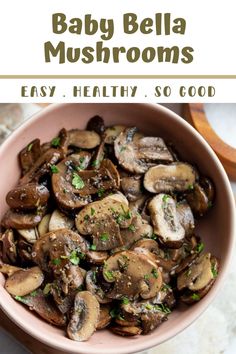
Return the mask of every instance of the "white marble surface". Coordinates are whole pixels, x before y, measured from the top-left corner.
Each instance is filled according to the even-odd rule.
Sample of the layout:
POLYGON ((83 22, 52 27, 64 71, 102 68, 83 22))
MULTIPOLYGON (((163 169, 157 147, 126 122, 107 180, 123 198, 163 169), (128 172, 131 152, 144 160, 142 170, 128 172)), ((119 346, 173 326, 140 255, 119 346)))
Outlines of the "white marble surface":
MULTIPOLYGON (((142 353, 143 354, 180 354, 184 353, 191 354, 236 354, 236 312, 236 257, 234 257, 230 273, 222 290, 212 304, 198 320, 183 332, 172 339, 154 348, 142 353)), ((215 130, 227 142, 236 146, 236 132, 232 129, 232 122, 235 129, 236 127, 236 104, 232 105, 221 105, 215 105, 215 112, 213 106, 207 107, 207 111, 209 115, 209 119, 215 130)), ((23 114, 24 118, 28 117, 31 112, 33 113, 39 109, 36 105, 23 105, 13 108, 13 118, 9 116, 7 120, 3 119, 4 116, 3 111, 8 109, 0 104, 0 140, 2 135, 8 134, 12 127, 12 123, 14 127, 19 123, 19 116, 23 114)), ((1 354, 28 354, 29 352, 4 331, 0 329, 1 354)), ((178 113, 180 112, 180 105, 177 104, 167 105, 178 113)), ((236 183, 231 184, 236 195, 236 183)))

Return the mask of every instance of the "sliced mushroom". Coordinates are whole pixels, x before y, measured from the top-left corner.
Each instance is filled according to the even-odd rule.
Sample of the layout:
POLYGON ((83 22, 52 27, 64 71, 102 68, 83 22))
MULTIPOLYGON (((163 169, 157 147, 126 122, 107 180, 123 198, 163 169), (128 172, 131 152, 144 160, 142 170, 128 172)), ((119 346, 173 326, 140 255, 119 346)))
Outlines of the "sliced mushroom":
POLYGON ((45 186, 36 184, 37 183, 27 183, 29 184, 19 186, 15 188, 8 193, 6 197, 6 201, 9 206, 14 209, 34 209, 47 203, 49 196, 49 192, 48 190, 45 186))
POLYGON ((0 272, 7 275, 7 276, 11 276, 12 275, 16 272, 20 270, 24 270, 22 268, 14 266, 7 264, 0 264, 0 272))
POLYGON ((57 230, 66 228, 68 229, 72 229, 74 225, 74 220, 63 214, 63 213, 56 209, 51 215, 51 216, 48 227, 49 231, 49 232, 57 230))
POLYGON ((5 288, 7 292, 14 296, 24 296, 32 292, 40 287, 44 280, 44 275, 42 271, 41 271, 39 267, 32 267, 34 268, 25 269, 14 272, 6 281, 5 284, 5 288))
POLYGON ((40 140, 38 139, 36 139, 32 141, 19 153, 19 157, 22 173, 22 175, 24 175, 32 168, 34 164, 40 156, 41 155, 40 140))
MULTIPOLYGON (((77 171, 83 169, 87 167, 91 158, 91 154, 87 152, 79 152, 81 153, 71 155, 62 161, 57 165, 57 173, 52 174, 52 187, 54 195, 59 207, 66 210, 72 210, 77 209, 87 204, 91 201, 91 198, 87 196, 82 197, 79 193, 80 191, 79 187, 83 187, 83 181, 79 184, 77 191, 72 184, 74 176, 78 176, 77 171)), ((75 177, 78 179, 80 177, 75 177)))
POLYGON ((46 297, 41 289, 38 289, 32 294, 27 295, 23 297, 19 296, 16 296, 15 299, 20 302, 26 305, 32 310, 34 311, 40 316, 48 322, 54 325, 59 326, 64 326, 66 323, 66 317, 59 311, 55 305, 50 299, 49 297, 46 297))
POLYGON ((74 305, 74 309, 69 323, 67 329, 67 333, 70 338, 77 341, 85 341, 89 339, 96 329, 99 318, 99 304, 95 297, 91 293, 87 291, 83 291, 78 293, 75 297, 74 305))
POLYGON ((196 172, 192 166, 186 163, 178 162, 168 165, 164 165, 160 164, 156 166, 152 167, 145 173, 144 180, 144 185, 145 189, 152 193, 171 192, 182 192, 191 189, 194 185, 196 181, 196 176, 197 178, 196 172))
POLYGON ((112 308, 108 305, 100 305, 100 309, 99 318, 97 325, 97 330, 106 328, 110 323, 112 318, 110 314, 110 309, 112 308))
POLYGON ((112 326, 111 328, 112 332, 118 335, 123 336, 131 336, 140 335, 142 333, 142 329, 140 327, 132 326, 127 327, 123 326, 112 326))
POLYGON ((90 131, 75 129, 73 129, 68 131, 68 145, 74 146, 78 148, 87 149, 92 149, 99 145, 101 140, 99 135, 94 131, 90 131))
POLYGON ((165 161, 166 162, 172 162, 173 158, 166 145, 162 138, 154 137, 141 137, 134 139, 136 131, 136 128, 128 128, 119 134, 114 143, 115 155, 118 160, 120 165, 125 169, 133 173, 145 173, 149 167, 153 166, 155 162, 165 161))
POLYGON ((123 240, 121 236, 120 229, 118 224, 111 215, 104 215, 104 218, 100 218, 95 222, 92 233, 93 245, 95 245, 97 251, 106 251, 114 249, 114 248, 123 246, 123 240))
POLYGON ((141 176, 139 175, 136 175, 132 176, 123 176, 121 179, 121 187, 125 195, 129 201, 135 201, 139 199, 142 195, 142 185, 141 176))
POLYGON ((97 115, 93 116, 95 117, 90 118, 90 119, 87 124, 87 130, 91 131, 95 131, 98 134, 102 136, 105 130, 105 124, 103 118, 97 115))
POLYGON ((186 194, 186 199, 190 206, 194 215, 199 216, 203 216, 208 210, 211 206, 211 204, 208 198, 206 193, 199 183, 196 183, 193 188, 190 192, 186 194))
POLYGON ((54 149, 52 148, 48 150, 37 159, 29 171, 20 179, 19 184, 22 185, 32 182, 38 182, 41 177, 50 172, 51 172, 51 167, 57 164, 60 159, 62 158, 62 154, 60 150, 54 149))
POLYGON ((100 304, 105 304, 111 302, 111 299, 107 298, 105 293, 97 280, 97 275, 95 270, 91 270, 87 272, 86 277, 86 289, 92 293, 96 298, 100 304))
POLYGON ((1 251, 1 255, 2 261, 6 263, 10 263, 15 264, 17 259, 17 252, 15 243, 14 234, 12 229, 7 229, 0 237, 1 251))
POLYGON ((38 213, 39 214, 31 213, 22 213, 11 210, 8 210, 5 214, 2 220, 2 224, 5 228, 26 229, 30 229, 38 225, 42 218, 42 215, 38 213))
POLYGON ((100 251, 92 251, 90 250, 86 252, 87 261, 90 263, 97 265, 102 265, 107 258, 109 257, 108 252, 100 251))
POLYGON ((128 228, 122 229, 121 232, 121 237, 125 246, 128 247, 134 243, 135 242, 144 237, 151 237, 151 236, 153 232, 153 228, 146 221, 142 219, 140 215, 137 214, 133 216, 131 223, 128 228))
POLYGON ((49 232, 49 223, 51 218, 51 214, 46 214, 42 219, 38 225, 38 230, 39 236, 43 236, 45 234, 49 232))
POLYGON ((119 135, 122 132, 127 128, 123 125, 116 125, 106 128, 104 135, 105 135, 105 143, 111 145, 113 144, 115 140, 119 135))
POLYGON ((89 204, 87 205, 77 214, 75 222, 78 230, 82 235, 92 235, 97 223, 100 223, 100 220, 104 221, 107 216, 112 217, 117 223, 121 227, 127 227, 130 225, 132 216, 131 215, 125 199, 124 199, 122 195, 118 194, 114 194, 103 199, 89 204))
POLYGON ((158 268, 157 265, 144 255, 136 253, 132 251, 122 251, 114 254, 107 260, 103 268, 103 276, 106 281, 114 284, 112 291, 107 294, 107 296, 114 299, 118 299, 125 295, 129 298, 135 298, 140 295, 143 298, 147 299, 155 296, 160 289, 162 284, 162 280, 161 273, 158 268))
POLYGON ((176 202, 170 195, 162 194, 158 194, 151 200, 148 206, 150 212, 152 223, 154 227, 154 231, 159 237, 161 241, 171 248, 179 248, 183 243, 185 235, 185 231, 179 220, 177 213, 176 206, 176 202))
POLYGON ((199 183, 204 190, 206 194, 209 201, 212 202, 214 200, 215 194, 215 189, 213 183, 209 178, 205 177, 201 177, 199 183))
POLYGON ((20 230, 19 228, 18 233, 29 243, 34 244, 38 238, 38 236, 37 229, 35 228, 31 228, 33 229, 22 229, 20 230))
POLYGON ((176 207, 178 218, 181 224, 185 231, 185 235, 188 236, 189 236, 194 233, 193 232, 195 227, 194 217, 191 209, 189 205, 186 201, 182 201, 178 203, 177 203, 176 207))
POLYGON ((149 238, 144 238, 142 239, 137 241, 132 245, 130 249, 133 250, 136 248, 143 248, 159 256, 160 250, 158 243, 154 240, 149 238))
POLYGON ((20 257, 21 264, 26 265, 28 266, 32 264, 32 248, 33 244, 26 241, 23 237, 19 237, 17 247, 18 253, 19 259, 20 257))

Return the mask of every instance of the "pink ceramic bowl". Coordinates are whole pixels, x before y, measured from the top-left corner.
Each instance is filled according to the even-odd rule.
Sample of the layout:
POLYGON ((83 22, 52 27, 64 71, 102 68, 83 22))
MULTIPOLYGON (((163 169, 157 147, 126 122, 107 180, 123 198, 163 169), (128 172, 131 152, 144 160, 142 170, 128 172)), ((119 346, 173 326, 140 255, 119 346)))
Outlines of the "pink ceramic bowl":
POLYGON ((69 128, 85 128, 88 119, 97 114, 103 117, 107 125, 118 124, 136 125, 147 134, 164 137, 167 141, 172 141, 184 159, 197 165, 202 173, 213 179, 217 191, 216 200, 212 209, 207 216, 198 223, 197 233, 202 237, 207 249, 220 259, 220 272, 215 284, 207 295, 198 303, 189 307, 185 307, 174 310, 167 321, 149 335, 132 338, 124 338, 114 335, 108 330, 97 331, 87 342, 78 343, 66 338, 64 330, 58 329, 46 323, 24 307, 12 299, 4 289, 4 279, 1 275, 0 296, 0 301, 3 311, 20 327, 29 334, 48 345, 70 353, 97 354, 131 353, 138 352, 157 345, 177 334, 198 318, 212 301, 222 286, 229 266, 233 248, 235 212, 234 200, 229 182, 223 167, 212 150, 202 137, 188 124, 181 118, 169 110, 158 105, 132 104, 62 104, 58 105, 52 105, 34 116, 15 131, 0 148, 0 179, 1 183, 0 198, 0 218, 8 208, 5 202, 6 193, 16 184, 20 174, 17 155, 22 148, 33 139, 37 137, 44 142, 52 139, 62 127, 69 128))

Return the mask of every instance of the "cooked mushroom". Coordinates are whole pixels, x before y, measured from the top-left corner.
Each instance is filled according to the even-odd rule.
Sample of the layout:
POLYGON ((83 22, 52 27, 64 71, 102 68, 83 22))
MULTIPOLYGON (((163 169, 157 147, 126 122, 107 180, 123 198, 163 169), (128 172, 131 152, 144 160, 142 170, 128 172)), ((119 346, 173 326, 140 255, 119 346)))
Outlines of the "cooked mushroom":
POLYGON ((107 296, 114 299, 118 299, 123 296, 127 296, 132 299, 140 295, 142 298, 147 299, 155 296, 160 289, 162 284, 162 280, 161 273, 158 268, 157 265, 144 255, 138 254, 132 251, 125 251, 116 253, 109 258, 107 260, 103 268, 103 276, 106 281, 114 284, 112 291, 107 294, 107 296))
POLYGON ((36 228, 31 228, 33 229, 19 229, 18 232, 27 242, 32 244, 35 243, 38 238, 38 233, 36 228))
POLYGON ((19 186, 15 188, 8 193, 6 197, 6 201, 9 206, 14 209, 34 209, 47 203, 49 196, 49 192, 47 188, 45 186, 36 184, 37 183, 27 183, 29 184, 19 186))
POLYGON ((104 135, 105 137, 105 143, 111 145, 113 144, 115 140, 119 135, 122 132, 127 128, 123 125, 116 125, 106 128, 104 135))
POLYGON ((211 206, 211 202, 208 198, 206 193, 199 183, 196 183, 193 188, 190 192, 186 194, 186 199, 190 206, 194 215, 199 216, 200 216, 204 215, 211 206))
POLYGON ((38 213, 39 214, 33 213, 21 213, 16 211, 10 210, 8 210, 5 214, 2 220, 2 224, 5 228, 26 229, 30 229, 38 225, 42 218, 42 215, 38 213))
POLYGON ((22 268, 14 266, 7 264, 0 264, 0 272, 7 275, 7 276, 11 276, 12 275, 16 272, 20 270, 24 270, 22 268))
POLYGON ((109 325, 111 321, 112 317, 111 318, 110 311, 111 307, 108 305, 100 305, 100 310, 99 317, 97 325, 97 330, 102 329, 103 329, 109 325))
POLYGON ((118 335, 123 336, 131 336, 140 335, 142 333, 142 329, 140 327, 132 326, 124 327, 126 326, 112 326, 111 328, 112 332, 118 335))
POLYGON ((136 216, 134 213, 131 223, 128 228, 122 229, 121 232, 121 236, 123 243, 126 247, 128 247, 138 240, 144 237, 151 237, 151 236, 153 232, 153 228, 146 221, 142 219, 140 215, 136 214, 136 216))
POLYGON ((76 171, 83 169, 87 167, 91 158, 91 154, 87 152, 79 152, 81 153, 71 155, 56 165, 57 173, 53 173, 52 178, 52 187, 54 195, 59 207, 66 210, 72 210, 77 209, 84 205, 88 204, 91 199, 87 196, 82 197, 79 193, 84 184, 81 180, 76 171))
POLYGON ((3 262, 6 263, 10 263, 15 264, 17 259, 17 252, 15 243, 14 234, 12 229, 7 229, 4 233, 0 235, 1 253, 1 257, 3 262))
POLYGON ((18 254, 20 261, 21 265, 25 265, 28 266, 32 264, 32 248, 33 244, 26 241, 23 237, 19 237, 17 245, 18 254))
POLYGON ((148 206, 151 215, 151 219, 154 227, 154 231, 159 237, 161 241, 165 243, 168 247, 173 248, 179 248, 182 244, 184 240, 185 235, 185 231, 178 218, 176 207, 176 202, 170 195, 164 194, 158 194, 151 200, 148 206))
POLYGON ((49 232, 49 223, 51 218, 51 214, 46 214, 42 219, 38 225, 38 230, 39 236, 42 236, 48 232, 49 232))
POLYGON ((114 143, 115 154, 118 160, 120 165, 125 169, 131 172, 136 173, 145 173, 149 167, 153 166, 155 162, 165 161, 166 162, 172 162, 173 158, 165 144, 162 138, 152 137, 142 137, 134 139, 136 129, 132 128, 128 128, 119 134, 114 143))
POLYGON ((57 230, 66 228, 68 229, 72 229, 74 225, 74 220, 63 214, 63 213, 56 209, 52 214, 48 226, 49 232, 57 230))
POLYGON ((53 148, 52 148, 48 150, 37 159, 29 171, 20 179, 19 183, 20 185, 24 185, 31 182, 38 182, 40 178, 51 171, 52 166, 56 165, 61 158, 62 158, 62 154, 61 151, 53 148))
POLYGON ((74 146, 78 148, 87 149, 92 149, 99 145, 101 140, 99 135, 94 131, 90 131, 75 129, 73 129, 68 131, 68 145, 74 146))
POLYGON ((177 162, 169 165, 164 165, 160 164, 150 168, 145 174, 144 179, 144 185, 145 189, 152 193, 171 192, 181 192, 192 189, 196 181, 196 176, 197 178, 196 172, 192 166, 186 163, 177 162))
POLYGON ((34 268, 24 269, 15 272, 11 275, 9 277, 6 281, 5 284, 5 288, 8 292, 9 293, 14 296, 24 296, 39 288, 43 282, 44 280, 44 275, 42 271, 41 271, 39 267, 32 267, 34 268))
POLYGON ((34 311, 40 316, 48 322, 54 325, 59 326, 64 326, 66 323, 66 317, 59 311, 55 305, 50 299, 49 297, 46 297, 41 289, 37 289, 32 295, 32 293, 23 297, 19 296, 16 296, 15 299, 20 302, 26 305, 32 310, 34 311))
POLYGON ((97 265, 102 265, 107 258, 109 257, 108 252, 102 251, 95 251, 89 250, 88 252, 87 250, 86 257, 88 262, 97 265))
POLYGON ((78 293, 75 297, 74 305, 74 309, 69 323, 67 329, 67 333, 70 338, 77 341, 85 341, 89 339, 91 335, 95 332, 99 318, 99 304, 95 297, 91 293, 87 291, 83 291, 78 293))
POLYGON ((105 126, 103 118, 97 115, 91 118, 90 119, 87 124, 87 130, 91 131, 95 131, 98 134, 102 136, 105 130, 105 126))
POLYGON ((19 153, 19 157, 22 173, 22 175, 24 175, 32 168, 34 164, 40 156, 41 154, 40 140, 38 139, 36 139, 32 141, 19 153))
POLYGON ((142 185, 141 176, 139 175, 135 175, 133 176, 122 176, 121 181, 121 187, 125 195, 129 201, 135 201, 139 199, 141 197, 142 193, 142 185))
POLYGON ((199 256, 189 267, 186 271, 181 273, 178 277, 177 280, 177 284, 178 290, 182 290, 186 288, 187 288, 192 291, 198 291, 206 287, 210 281, 214 278, 214 275, 212 271, 211 255, 210 253, 206 253, 199 256))
POLYGON ((86 277, 86 289, 92 293, 96 298, 100 304, 104 304, 112 302, 111 301, 111 299, 107 298, 105 293, 101 287, 101 286, 97 280, 97 274, 95 270, 91 270, 87 272, 86 277))
POLYGON ((195 226, 195 224, 193 214, 191 209, 189 205, 186 201, 182 201, 178 203, 177 202, 176 209, 177 213, 180 224, 181 224, 185 231, 185 235, 188 236, 192 234, 194 230, 195 226))
POLYGON ((132 245, 130 249, 133 250, 136 248, 144 248, 149 251, 159 256, 160 250, 158 243, 154 240, 149 238, 142 238, 142 239, 137 241, 132 245))

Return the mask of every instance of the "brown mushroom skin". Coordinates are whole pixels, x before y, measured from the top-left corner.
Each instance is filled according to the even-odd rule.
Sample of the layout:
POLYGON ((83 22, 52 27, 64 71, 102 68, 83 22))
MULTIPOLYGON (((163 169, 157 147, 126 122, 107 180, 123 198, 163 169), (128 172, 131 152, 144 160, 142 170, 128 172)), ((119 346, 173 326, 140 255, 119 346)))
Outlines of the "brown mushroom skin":
POLYGON ((112 319, 111 315, 110 314, 111 306, 109 305, 100 305, 100 310, 99 317, 97 325, 97 330, 103 329, 107 327, 110 323, 112 319))
POLYGON ((98 134, 102 136, 105 130, 105 124, 103 118, 97 115, 96 115, 89 119, 89 120, 87 124, 87 130, 94 131, 98 134))
POLYGON ((99 145, 101 141, 101 139, 99 135, 94 131, 82 130, 77 129, 73 129, 68 131, 68 144, 69 146, 73 146, 84 149, 92 149, 99 145))
POLYGON ((1 258, 4 263, 8 263, 15 264, 17 260, 17 251, 15 242, 14 233, 12 229, 7 229, 0 237, 0 246, 1 258))
POLYGON ((9 191, 6 197, 6 201, 10 208, 17 209, 26 209, 26 210, 30 209, 34 209, 38 207, 46 204, 48 200, 50 195, 48 190, 44 185, 40 185, 35 183, 27 183, 29 184, 19 186, 9 191))
POLYGON ((70 339, 78 341, 87 341, 91 336, 95 332, 99 318, 100 312, 100 307, 98 302, 94 296, 90 292, 86 291, 82 291, 77 293, 75 297, 74 307, 70 321, 67 328, 67 333, 70 339))
POLYGON ((142 333, 142 329, 140 327, 132 326, 124 327, 126 326, 112 326, 111 329, 112 332, 118 335, 126 337, 140 335, 142 333))
POLYGON ((41 153, 40 140, 38 139, 36 139, 32 141, 19 153, 19 159, 22 172, 22 175, 24 175, 31 169, 38 158, 40 157, 41 153))
POLYGON ((33 228, 38 225, 41 220, 42 220, 42 216, 41 214, 29 213, 22 213, 16 212, 12 210, 8 210, 5 214, 2 220, 2 224, 5 228, 22 229, 29 229, 33 228))
POLYGON ((200 185, 199 183, 196 183, 192 191, 186 194, 186 196, 185 196, 188 203, 189 204, 194 215, 200 217, 202 216, 208 211, 209 207, 209 200, 204 190, 200 185))
POLYGON ((121 187, 125 195, 129 201, 136 201, 142 196, 142 192, 141 187, 142 189, 142 183, 141 176, 139 175, 136 175, 132 176, 123 176, 121 179, 121 187))
POLYGON ((40 287, 44 280, 44 275, 42 271, 41 271, 39 267, 32 267, 34 268, 24 269, 15 272, 6 280, 5 284, 5 288, 7 292, 14 296, 24 296, 32 292, 40 287))

